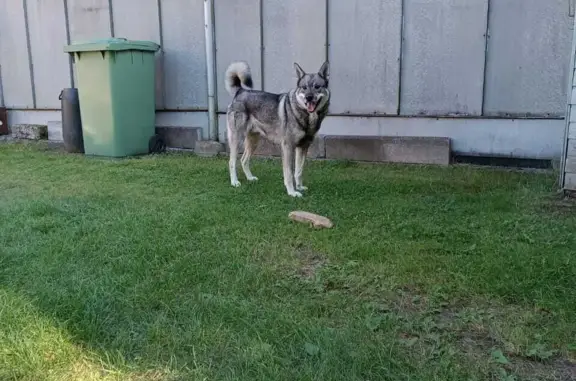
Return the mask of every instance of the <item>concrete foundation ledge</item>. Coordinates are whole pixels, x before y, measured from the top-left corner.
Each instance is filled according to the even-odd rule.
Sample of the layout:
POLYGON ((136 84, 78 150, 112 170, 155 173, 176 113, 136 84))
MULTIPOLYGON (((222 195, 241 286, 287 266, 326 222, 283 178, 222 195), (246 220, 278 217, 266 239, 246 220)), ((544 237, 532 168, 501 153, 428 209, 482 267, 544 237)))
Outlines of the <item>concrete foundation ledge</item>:
MULTIPOLYGON (((261 138, 259 142, 258 147, 254 154, 255 156, 272 157, 281 157, 281 149, 279 145, 270 142, 262 138, 261 138)), ((313 142, 308 151, 307 156, 309 158, 324 158, 325 156, 324 136, 320 135, 319 134, 313 142)), ((244 147, 243 140, 238 147, 240 154, 243 153, 244 147)), ((226 153, 229 153, 229 146, 230 145, 226 144, 226 153)))
MULTIPOLYGON (((319 135, 314 141, 308 152, 308 158, 322 158, 338 160, 344 159, 357 161, 403 163, 449 165, 451 161, 451 142, 449 137, 409 137, 387 136, 354 136, 332 135, 319 135)), ((281 157, 280 147, 262 138, 254 155, 269 157, 281 157)), ((241 142, 238 153, 243 153, 243 144, 241 142)), ((229 148, 227 144, 225 152, 229 153, 229 148)))
POLYGON ((164 140, 167 147, 171 148, 194 149, 196 142, 200 140, 201 132, 201 127, 160 127, 156 126, 156 133, 161 136, 164 140))
POLYGON ((444 137, 413 137, 391 136, 337 136, 325 136, 324 141, 327 159, 346 159, 356 161, 382 162, 401 163, 426 164, 449 165, 451 157, 451 151, 450 138, 444 137))
POLYGON ((216 141, 206 140, 200 140, 196 142, 194 149, 194 153, 199 156, 208 157, 214 157, 218 155, 225 150, 224 144, 216 141))
POLYGON ((566 173, 565 175, 564 186, 565 190, 570 190, 568 191, 576 192, 576 173, 566 173))

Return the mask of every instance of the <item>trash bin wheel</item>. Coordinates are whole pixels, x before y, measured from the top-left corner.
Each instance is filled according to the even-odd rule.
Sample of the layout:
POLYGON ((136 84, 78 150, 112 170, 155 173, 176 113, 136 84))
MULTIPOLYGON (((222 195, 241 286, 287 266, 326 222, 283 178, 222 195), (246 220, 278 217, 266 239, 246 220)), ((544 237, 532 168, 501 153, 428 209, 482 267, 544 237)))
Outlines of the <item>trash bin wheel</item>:
POLYGON ((164 140, 160 135, 156 134, 150 138, 149 143, 149 152, 152 153, 162 153, 166 151, 166 144, 164 140))

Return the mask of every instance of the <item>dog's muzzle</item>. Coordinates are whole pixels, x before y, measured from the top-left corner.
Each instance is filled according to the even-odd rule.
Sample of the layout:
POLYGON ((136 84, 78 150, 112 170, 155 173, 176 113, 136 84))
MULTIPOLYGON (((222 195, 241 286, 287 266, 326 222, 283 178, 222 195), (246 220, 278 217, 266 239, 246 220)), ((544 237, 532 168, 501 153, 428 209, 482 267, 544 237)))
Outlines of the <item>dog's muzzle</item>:
POLYGON ((305 101, 306 105, 307 111, 311 113, 315 111, 317 104, 313 95, 308 95, 305 97, 306 103, 305 101))

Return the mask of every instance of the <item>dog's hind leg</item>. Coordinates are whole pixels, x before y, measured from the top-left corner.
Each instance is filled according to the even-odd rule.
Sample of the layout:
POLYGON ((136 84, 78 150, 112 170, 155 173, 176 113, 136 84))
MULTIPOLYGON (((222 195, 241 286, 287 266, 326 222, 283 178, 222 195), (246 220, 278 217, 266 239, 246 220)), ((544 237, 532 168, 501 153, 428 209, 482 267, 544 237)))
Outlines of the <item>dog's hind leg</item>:
POLYGON ((303 185, 302 179, 303 169, 308 149, 303 147, 296 147, 295 154, 295 170, 294 174, 295 186, 296 190, 301 191, 307 190, 307 187, 303 185))
POLYGON ((244 142, 244 150, 243 154, 241 158, 241 162, 242 168, 248 181, 255 181, 259 179, 252 174, 250 167, 250 159, 252 155, 256 149, 259 141, 259 134, 247 132, 244 142))
POLYGON ((236 116, 234 112, 232 112, 227 114, 227 134, 230 153, 229 162, 230 182, 233 187, 239 187, 240 183, 237 176, 237 172, 236 167, 237 161, 239 140, 238 136, 239 134, 238 127, 236 124, 236 116))

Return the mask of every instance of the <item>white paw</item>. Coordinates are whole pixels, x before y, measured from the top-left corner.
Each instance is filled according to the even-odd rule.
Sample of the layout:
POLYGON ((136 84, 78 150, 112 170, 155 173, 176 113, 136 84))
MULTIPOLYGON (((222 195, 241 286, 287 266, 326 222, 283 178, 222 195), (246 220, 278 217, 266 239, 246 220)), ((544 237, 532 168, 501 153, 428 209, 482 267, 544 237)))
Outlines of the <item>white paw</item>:
POLYGON ((247 180, 250 181, 256 181, 259 179, 255 176, 250 176, 252 177, 247 177, 247 180))
POLYGON ((288 195, 292 197, 302 197, 302 193, 301 193, 297 191, 291 191, 293 192, 288 192, 288 195))
POLYGON ((234 187, 238 187, 242 184, 238 181, 240 180, 235 179, 237 180, 232 180, 231 183, 232 186, 234 187))
POLYGON ((303 185, 298 185, 297 184, 296 189, 300 191, 304 191, 308 190, 308 187, 307 187, 303 185))

